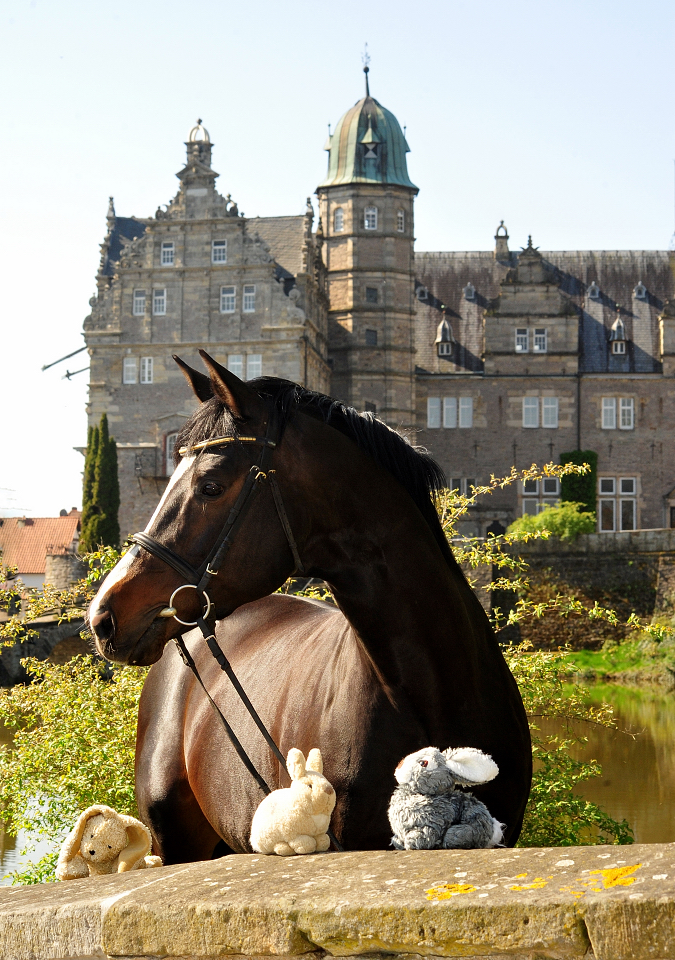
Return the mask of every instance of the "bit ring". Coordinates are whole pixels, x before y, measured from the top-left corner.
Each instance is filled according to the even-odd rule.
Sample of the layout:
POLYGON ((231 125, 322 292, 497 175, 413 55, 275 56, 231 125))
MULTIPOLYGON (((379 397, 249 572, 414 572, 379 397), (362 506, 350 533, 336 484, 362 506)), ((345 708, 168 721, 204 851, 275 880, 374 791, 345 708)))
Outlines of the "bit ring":
POLYGON ((174 604, 174 599, 178 593, 186 589, 194 589, 202 593, 206 603, 206 608, 202 615, 202 619, 206 619, 210 612, 212 604, 205 590, 200 590, 195 584, 184 584, 176 589, 171 595, 168 608, 165 608, 166 614, 162 611, 159 616, 173 616, 180 625, 193 626, 198 624, 198 620, 191 622, 181 620, 176 614, 174 604), (174 610, 172 614, 167 613, 170 610, 174 610))

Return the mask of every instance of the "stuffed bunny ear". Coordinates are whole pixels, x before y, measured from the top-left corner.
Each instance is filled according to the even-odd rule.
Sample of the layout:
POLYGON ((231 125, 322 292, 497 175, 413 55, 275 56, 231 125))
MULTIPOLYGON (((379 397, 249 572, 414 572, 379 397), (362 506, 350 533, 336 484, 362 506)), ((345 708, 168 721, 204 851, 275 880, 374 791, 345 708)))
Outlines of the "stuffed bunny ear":
POLYGON ((118 857, 118 873, 126 872, 134 868, 138 862, 144 859, 151 849, 152 841, 149 829, 138 820, 130 816, 118 814, 119 819, 125 828, 128 836, 128 844, 118 857))
POLYGON ((499 774, 499 768, 490 756, 475 748, 463 747, 465 748, 449 748, 443 752, 448 767, 452 773, 455 780, 460 784, 469 785, 484 783, 493 779, 499 774))
POLYGON ((304 776, 306 769, 306 761, 303 753, 298 748, 292 748, 289 752, 287 758, 287 765, 288 771, 292 780, 297 780, 304 776))
POLYGON ((306 769, 323 775, 323 762, 321 752, 317 747, 310 750, 307 758, 306 769))
POLYGON ((80 847, 87 822, 90 818, 100 814, 106 815, 109 808, 103 805, 95 805, 88 808, 80 814, 73 828, 62 845, 59 857, 59 863, 66 863, 79 854, 80 847))

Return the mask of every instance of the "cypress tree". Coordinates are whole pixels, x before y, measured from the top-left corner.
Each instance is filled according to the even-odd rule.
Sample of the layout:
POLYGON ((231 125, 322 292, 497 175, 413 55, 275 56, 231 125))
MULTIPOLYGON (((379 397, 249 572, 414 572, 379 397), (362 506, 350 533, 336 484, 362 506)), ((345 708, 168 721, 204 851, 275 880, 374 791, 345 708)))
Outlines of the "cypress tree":
POLYGON ((100 545, 118 547, 120 538, 118 515, 120 500, 116 442, 109 434, 107 415, 103 414, 100 423, 95 465, 92 498, 92 516, 87 528, 87 546, 93 550, 100 545))
POLYGON ((95 513, 93 495, 96 461, 98 452, 99 438, 99 426, 90 426, 88 430, 87 448, 85 458, 83 488, 80 546, 83 551, 94 549, 90 536, 90 524, 95 513))
POLYGON ((596 513, 597 469, 598 454, 594 451, 588 450, 576 450, 568 453, 560 454, 560 464, 572 463, 578 465, 588 464, 591 468, 589 472, 583 475, 573 474, 561 478, 561 500, 582 503, 584 511, 596 513))

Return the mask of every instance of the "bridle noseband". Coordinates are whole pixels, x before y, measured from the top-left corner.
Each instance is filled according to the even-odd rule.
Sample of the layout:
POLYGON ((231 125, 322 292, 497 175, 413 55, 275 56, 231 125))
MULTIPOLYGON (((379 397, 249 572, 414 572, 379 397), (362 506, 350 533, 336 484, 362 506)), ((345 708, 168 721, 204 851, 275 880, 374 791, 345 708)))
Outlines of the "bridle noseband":
POLYGON ((195 589, 204 596, 205 609, 200 619, 207 620, 211 611, 212 603, 206 589, 217 575, 239 529, 263 482, 269 482, 277 512, 295 563, 295 572, 303 574, 304 570, 284 505, 274 469, 270 469, 269 465, 273 452, 281 440, 277 412, 273 409, 269 418, 265 437, 233 436, 212 438, 178 450, 181 456, 190 455, 194 452, 235 442, 253 444, 263 446, 257 463, 251 466, 241 490, 213 547, 199 568, 195 568, 172 550, 144 532, 133 534, 128 540, 141 547, 176 570, 187 581, 174 591, 167 607, 158 616, 173 617, 181 624, 187 626, 196 626, 200 621, 187 622, 179 619, 173 601, 177 594, 186 589, 195 589))

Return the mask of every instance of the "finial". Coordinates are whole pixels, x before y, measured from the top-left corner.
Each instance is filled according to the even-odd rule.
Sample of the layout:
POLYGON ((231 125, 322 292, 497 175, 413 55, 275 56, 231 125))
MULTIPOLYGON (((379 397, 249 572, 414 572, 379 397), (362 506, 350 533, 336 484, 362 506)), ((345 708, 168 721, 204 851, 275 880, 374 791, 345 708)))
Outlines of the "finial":
POLYGON ((366 42, 364 49, 364 52, 362 56, 363 70, 365 76, 366 92, 366 96, 369 97, 370 96, 369 85, 369 77, 368 79, 369 70, 370 56, 368 52, 368 46, 366 42))
POLYGON ((109 198, 109 205, 107 215, 107 219, 115 219, 115 214, 114 199, 111 195, 109 198))

